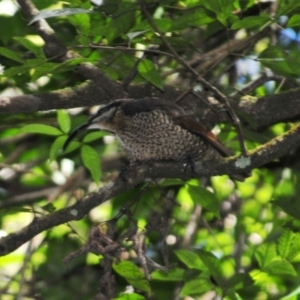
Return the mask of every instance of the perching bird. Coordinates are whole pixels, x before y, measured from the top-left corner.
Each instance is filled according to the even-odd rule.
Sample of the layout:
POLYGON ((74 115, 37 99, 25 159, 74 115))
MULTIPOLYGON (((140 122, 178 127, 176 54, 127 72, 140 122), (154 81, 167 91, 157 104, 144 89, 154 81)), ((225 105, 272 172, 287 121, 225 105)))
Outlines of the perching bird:
MULTIPOLYGON (((117 139, 125 151, 130 162, 139 161, 156 161, 160 160, 189 161, 193 162, 202 161, 215 160, 232 155, 228 149, 219 141, 215 135, 201 124, 195 121, 178 105, 169 101, 165 101, 154 98, 146 98, 141 100, 129 99, 123 99, 114 101, 101 107, 95 115, 91 117, 88 121, 73 131, 65 142, 64 150, 73 138, 80 132, 86 129, 98 129, 107 131, 115 135, 117 139)), ((238 180, 244 180, 245 175, 237 175, 232 176, 238 180)))

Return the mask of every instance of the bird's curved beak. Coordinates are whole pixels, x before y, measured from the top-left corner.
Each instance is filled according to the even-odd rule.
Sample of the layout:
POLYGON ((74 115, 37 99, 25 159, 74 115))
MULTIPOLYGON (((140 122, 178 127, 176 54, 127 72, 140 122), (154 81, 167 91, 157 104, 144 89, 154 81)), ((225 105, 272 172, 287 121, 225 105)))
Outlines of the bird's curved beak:
POLYGON ((116 108, 112 109, 111 109, 107 112, 105 112, 99 115, 99 112, 91 117, 90 118, 87 122, 78 127, 70 133, 69 137, 68 137, 63 146, 63 148, 64 152, 67 148, 70 142, 81 132, 88 129, 92 129, 103 130, 108 132, 112 134, 115 134, 113 127, 110 123, 113 123, 109 120, 110 121, 106 121, 113 116, 116 110, 116 108))
POLYGON ((81 132, 88 129, 91 124, 91 122, 87 122, 81 125, 71 132, 69 136, 65 142, 63 146, 63 147, 64 152, 67 148, 69 144, 75 137, 76 136, 81 132))
POLYGON ((109 133, 114 134, 114 132, 101 125, 102 124, 96 123, 94 121, 95 117, 93 117, 87 122, 81 125, 72 131, 69 136, 65 142, 63 146, 63 150, 65 151, 70 143, 79 133, 83 131, 92 129, 93 130, 103 130, 109 132, 109 133))

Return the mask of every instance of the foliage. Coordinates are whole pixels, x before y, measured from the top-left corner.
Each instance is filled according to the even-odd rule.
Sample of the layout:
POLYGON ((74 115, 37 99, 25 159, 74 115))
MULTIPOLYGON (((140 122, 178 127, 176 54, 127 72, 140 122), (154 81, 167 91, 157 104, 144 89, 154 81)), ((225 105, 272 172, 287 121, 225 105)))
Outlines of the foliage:
MULTIPOLYGON (((0 83, 2 99, 27 94, 38 95, 25 104, 20 101, 18 114, 3 114, 0 123, 0 208, 1 236, 20 230, 36 218, 51 214, 84 199, 92 191, 96 191, 115 178, 122 169, 122 153, 116 141, 103 132, 91 132, 78 140, 72 141, 64 152, 62 148, 71 130, 82 124, 95 109, 66 109, 71 107, 86 106, 86 98, 78 105, 66 104, 64 109, 38 109, 24 114, 23 106, 36 104, 41 99, 51 102, 48 92, 54 91, 58 94, 62 91, 60 101, 73 92, 72 88, 88 84, 78 70, 78 66, 92 63, 113 82, 122 82, 124 86, 151 85, 162 93, 173 87, 194 92, 206 99, 211 96, 176 58, 174 51, 209 82, 226 95, 231 95, 255 80, 260 73, 271 74, 272 80, 260 82, 251 92, 254 96, 265 96, 288 91, 295 87, 300 73, 299 40, 290 38, 287 33, 298 31, 300 24, 300 1, 278 1, 276 10, 269 2, 210 0, 154 1, 105 0, 98 5, 82 0, 65 2, 34 0, 34 5, 45 12, 25 22, 24 11, 18 10, 10 15, 0 14, 0 35, 0 63, 3 67, 0 83), (44 47, 49 41, 34 26, 45 17, 58 38, 72 54, 70 59, 62 60, 60 53, 50 59, 44 47), (144 7, 157 28, 145 16, 144 7)), ((84 219, 57 226, 52 226, 12 253, 0 258, 0 299, 92 299, 100 292, 114 299, 210 299, 218 296, 223 299, 298 299, 300 269, 299 150, 252 171, 252 176, 243 182, 233 182, 227 175, 186 181, 169 179, 141 184, 120 194, 90 211, 84 219), (99 235, 105 242, 100 256, 96 255, 90 232, 93 225, 99 225, 99 235), (85 245, 90 245, 89 251, 83 251, 85 245)), ((297 119, 293 118, 258 128, 253 117, 248 112, 236 111, 242 121, 247 148, 251 150, 288 131, 297 119)), ((240 148, 235 127, 228 123, 211 124, 206 120, 207 125, 214 125, 220 139, 237 154, 240 148)))

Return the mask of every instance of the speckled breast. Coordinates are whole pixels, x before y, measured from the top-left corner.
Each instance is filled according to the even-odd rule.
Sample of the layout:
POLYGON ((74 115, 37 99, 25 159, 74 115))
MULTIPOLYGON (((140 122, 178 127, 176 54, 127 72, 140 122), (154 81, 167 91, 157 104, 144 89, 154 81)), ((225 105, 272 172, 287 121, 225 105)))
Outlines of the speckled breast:
POLYGON ((151 112, 145 112, 137 114, 127 119, 124 128, 118 131, 117 138, 127 154, 130 161, 161 160, 168 160, 183 161, 188 159, 199 160, 204 160, 211 159, 215 156, 219 156, 215 150, 210 146, 208 142, 201 137, 190 132, 173 123, 171 119, 162 111, 155 110, 151 112))

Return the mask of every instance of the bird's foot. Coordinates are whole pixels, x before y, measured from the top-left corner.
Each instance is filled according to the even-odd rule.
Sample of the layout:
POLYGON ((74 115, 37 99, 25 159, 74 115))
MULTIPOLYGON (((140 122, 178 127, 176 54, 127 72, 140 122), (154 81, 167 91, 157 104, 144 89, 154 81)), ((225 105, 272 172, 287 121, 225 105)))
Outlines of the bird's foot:
POLYGON ((196 174, 196 169, 195 162, 192 158, 191 156, 188 156, 184 162, 184 172, 188 172, 190 171, 194 177, 196 174))
POLYGON ((132 162, 131 162, 125 165, 125 167, 120 171, 119 176, 123 181, 128 182, 130 181, 127 178, 127 174, 133 169, 135 169, 143 163, 140 161, 134 161, 132 162))

